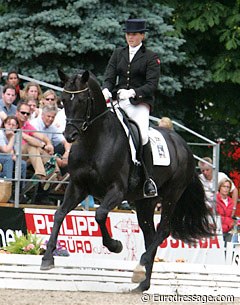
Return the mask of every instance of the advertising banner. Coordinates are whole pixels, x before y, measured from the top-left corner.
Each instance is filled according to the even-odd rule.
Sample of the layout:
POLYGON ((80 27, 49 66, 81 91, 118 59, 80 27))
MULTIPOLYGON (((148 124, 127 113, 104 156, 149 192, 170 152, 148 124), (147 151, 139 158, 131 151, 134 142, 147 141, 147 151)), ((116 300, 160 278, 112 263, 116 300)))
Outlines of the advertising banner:
POLYGON ((18 236, 20 236, 27 233, 25 218, 23 209, 19 208, 5 207, 0 207, 0 247, 4 247, 7 246, 9 242, 15 241, 14 234, 18 236))
MULTIPOLYGON (((76 210, 69 213, 64 220, 59 233, 58 240, 61 245, 69 251, 70 255, 81 255, 81 257, 96 258, 101 258, 127 260, 139 260, 144 251, 144 245, 143 234, 138 224, 136 214, 130 213, 126 213, 110 212, 107 220, 107 227, 110 234, 113 238, 121 241, 123 245, 123 249, 121 253, 115 254, 110 252, 107 248, 102 245, 102 236, 98 225, 95 220, 95 211, 78 211, 76 210)), ((181 259, 186 262, 220 264, 224 264, 224 254, 222 236, 213 236, 215 237, 199 240, 195 245, 190 245, 186 244, 181 241, 175 240, 170 237, 164 241, 162 245, 158 247, 157 256, 160 260, 169 261, 175 261, 181 259)), ((26 222, 28 231, 35 233, 48 241, 53 226, 55 210, 39 209, 25 209, 26 222)), ((155 220, 156 226, 160 219, 160 215, 155 215, 155 220)))

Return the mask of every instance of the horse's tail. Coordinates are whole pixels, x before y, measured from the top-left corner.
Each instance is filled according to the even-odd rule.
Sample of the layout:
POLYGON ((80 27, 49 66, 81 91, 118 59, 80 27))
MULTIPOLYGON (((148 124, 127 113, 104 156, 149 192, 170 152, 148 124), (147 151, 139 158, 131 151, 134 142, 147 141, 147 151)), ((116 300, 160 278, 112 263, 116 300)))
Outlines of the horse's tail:
POLYGON ((201 182, 196 172, 191 182, 186 189, 177 203, 174 211, 171 218, 170 226, 171 234, 173 238, 182 240, 185 242, 194 242, 194 240, 203 238, 204 237, 209 237, 214 235, 216 227, 216 225, 212 214, 205 204, 205 195, 203 187, 201 182))

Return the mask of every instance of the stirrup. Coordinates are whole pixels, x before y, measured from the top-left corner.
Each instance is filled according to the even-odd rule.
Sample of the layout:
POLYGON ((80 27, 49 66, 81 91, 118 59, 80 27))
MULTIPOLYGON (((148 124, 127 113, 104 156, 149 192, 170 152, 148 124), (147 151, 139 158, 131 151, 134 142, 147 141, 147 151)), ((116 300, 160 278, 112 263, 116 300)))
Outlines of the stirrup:
POLYGON ((144 198, 148 198, 157 197, 158 195, 157 187, 154 181, 152 180, 154 179, 149 178, 144 182, 143 189, 143 194, 144 198), (152 193, 147 194, 146 189, 148 183, 150 183, 152 187, 152 190, 149 191, 152 192, 152 193))

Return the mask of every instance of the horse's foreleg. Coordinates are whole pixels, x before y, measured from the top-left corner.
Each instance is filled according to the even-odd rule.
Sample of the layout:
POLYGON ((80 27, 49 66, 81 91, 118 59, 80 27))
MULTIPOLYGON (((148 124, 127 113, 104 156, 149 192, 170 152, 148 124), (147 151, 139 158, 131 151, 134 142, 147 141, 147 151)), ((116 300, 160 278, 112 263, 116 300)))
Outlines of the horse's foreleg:
POLYGON ((123 197, 121 192, 115 189, 108 192, 103 201, 98 209, 97 209, 95 218, 97 222, 98 223, 102 234, 103 244, 103 245, 107 247, 109 251, 116 253, 120 253, 122 250, 122 243, 118 240, 114 240, 110 235, 106 226, 106 222, 108 214, 112 209, 122 202, 123 197))
POLYGON ((66 191, 62 205, 59 208, 55 213, 54 218, 54 223, 50 238, 47 244, 47 249, 42 259, 42 263, 40 269, 43 270, 48 270, 53 268, 54 267, 54 263, 53 252, 55 250, 57 241, 58 234, 63 221, 66 215, 77 206, 79 202, 83 200, 86 196, 86 194, 80 193, 76 187, 70 182, 66 190, 66 191))
POLYGON ((47 245, 47 249, 42 259, 42 263, 40 269, 43 270, 48 270, 53 268, 54 267, 54 263, 53 252, 55 250, 56 246, 57 239, 60 228, 63 221, 68 211, 60 209, 56 211, 54 217, 54 223, 50 238, 47 245))

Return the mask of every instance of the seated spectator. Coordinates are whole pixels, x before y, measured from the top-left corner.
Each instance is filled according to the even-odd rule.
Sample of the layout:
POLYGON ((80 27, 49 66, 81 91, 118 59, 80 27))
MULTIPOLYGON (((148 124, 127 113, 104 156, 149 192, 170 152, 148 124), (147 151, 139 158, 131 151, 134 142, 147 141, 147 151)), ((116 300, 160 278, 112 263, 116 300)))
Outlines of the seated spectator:
POLYGON ((13 101, 14 106, 15 104, 16 106, 20 99, 21 98, 22 92, 20 88, 20 79, 17 72, 15 71, 10 71, 7 76, 6 83, 7 84, 14 86, 16 90, 16 98, 14 102, 13 101))
MULTIPOLYGON (((49 160, 51 155, 53 155, 54 151, 53 145, 47 136, 40 133, 36 131, 36 129, 32 126, 28 120, 30 113, 30 106, 25 102, 20 102, 17 107, 17 111, 16 115, 19 123, 19 127, 24 131, 22 134, 22 154, 28 155, 22 158, 29 159, 34 169, 35 173, 35 177, 42 180, 52 180, 56 177, 56 173, 55 173, 49 177, 46 177, 46 173, 45 171, 44 164, 49 160)), ((55 170, 59 172, 59 169, 55 170)))
POLYGON ((38 100, 37 100, 32 97, 27 97, 25 100, 30 107, 30 112, 29 121, 33 120, 34 119, 39 116, 38 100))
POLYGON ((5 85, 3 89, 2 99, 0 99, 0 109, 1 113, 3 111, 6 115, 7 116, 11 115, 15 115, 17 107, 14 105, 13 104, 16 98, 16 90, 14 86, 10 85, 5 85))
POLYGON ((24 99, 29 98, 27 97, 32 97, 37 100, 40 101, 42 97, 42 92, 41 88, 39 84, 35 82, 28 82, 25 87, 23 91, 22 90, 22 94, 21 98, 24 99))
POLYGON ((50 89, 46 91, 45 91, 42 96, 42 98, 40 102, 40 108, 42 108, 46 105, 56 106, 57 108, 57 104, 58 98, 54 90, 50 89))
POLYGON ((58 111, 57 107, 53 105, 45 105, 42 109, 42 114, 40 115, 35 119, 31 121, 31 125, 37 130, 41 132, 47 132, 46 135, 50 140, 53 145, 54 149, 54 153, 56 153, 62 156, 62 158, 57 158, 57 162, 63 174, 66 174, 66 167, 68 163, 68 159, 71 146, 71 144, 67 142, 63 134, 59 133, 59 131, 57 127, 53 125, 54 120, 56 115, 58 111))
MULTIPOLYGON (((46 105, 52 105, 58 107, 58 102, 58 98, 55 92, 55 91, 51 90, 51 89, 44 92, 43 97, 41 101, 40 111, 41 113, 41 109, 46 105)), ((58 108, 58 111, 55 117, 53 124, 54 125, 58 128, 59 132, 64 132, 66 124, 66 118, 65 111, 64 109, 60 109, 58 108)))
MULTIPOLYGON (((214 197, 213 176, 213 169, 211 165, 209 164, 212 164, 212 159, 208 157, 206 157, 202 159, 206 161, 207 162, 201 161, 198 162, 198 165, 201 171, 201 173, 199 176, 204 188, 206 197, 206 204, 207 204, 209 208, 211 208, 215 207, 214 201, 214 197)), ((232 182, 232 186, 230 191, 235 206, 236 208, 238 197, 238 191, 234 184, 231 180, 226 174, 222 172, 218 172, 218 184, 224 177, 232 182)))
MULTIPOLYGON (((0 162, 3 166, 2 173, 1 171, 0 176, 3 178, 12 179, 13 177, 14 162, 16 161, 15 150, 15 134, 14 130, 19 128, 18 119, 14 116, 8 116, 3 122, 1 128, 5 128, 4 130, 0 130, 0 152, 6 154, 1 154, 0 157, 0 162)), ((26 163, 23 159, 21 162, 21 177, 26 180, 26 163)), ((22 186, 25 184, 23 183, 20 185, 22 186)))
POLYGON ((159 120, 158 125, 160 127, 162 127, 167 128, 171 130, 175 129, 173 128, 173 124, 170 118, 166 117, 163 117, 159 120))
POLYGON ((232 183, 229 179, 225 178, 223 178, 219 183, 218 187, 218 191, 216 201, 216 209, 217 213, 221 216, 222 229, 223 233, 223 238, 225 243, 225 247, 227 242, 231 242, 232 236, 232 235, 231 231, 234 225, 234 220, 231 218, 234 216, 236 208, 232 199, 229 195, 229 193, 232 187, 232 183))

